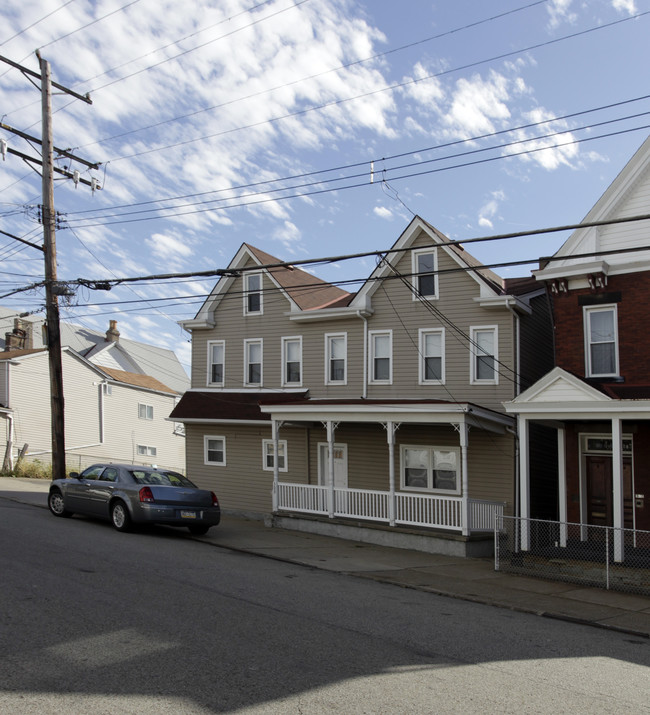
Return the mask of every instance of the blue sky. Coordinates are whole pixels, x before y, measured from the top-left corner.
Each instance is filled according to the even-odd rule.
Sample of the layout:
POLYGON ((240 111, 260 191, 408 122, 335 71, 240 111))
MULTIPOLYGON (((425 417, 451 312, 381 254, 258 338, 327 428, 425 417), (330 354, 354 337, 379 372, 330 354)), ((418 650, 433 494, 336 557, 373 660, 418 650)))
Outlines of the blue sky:
MULTIPOLYGON (((78 165, 84 178, 97 177, 104 188, 96 192, 67 180, 56 181, 55 204, 63 219, 57 235, 58 279, 97 279, 193 272, 225 267, 244 240, 286 261, 375 250, 391 246, 415 213, 455 240, 579 222, 650 132, 647 68, 650 60, 650 0, 506 0, 478 1, 225 0, 221 2, 146 0, 87 2, 80 0, 4 0, 0 55, 37 71, 36 48, 50 63, 54 81, 92 97, 92 106, 59 94, 53 97, 54 144, 103 165, 93 173, 78 165)), ((172 348, 186 365, 189 361, 189 337, 175 322, 193 317, 215 280, 191 280, 122 285, 108 292, 80 288, 61 307, 62 319, 103 331, 114 318, 123 336, 172 348)), ((40 176, 10 152, 0 166, 0 230, 37 242, 43 238, 34 207, 40 202, 40 176)), ((1 122, 24 132, 40 136, 40 93, 20 71, 0 62, 1 122)), ((41 253, 0 234, 0 295, 43 279, 41 253)), ((555 251, 567 235, 552 235, 473 245, 470 251, 485 263, 532 260, 555 251)), ((372 261, 343 261, 314 269, 318 276, 333 281, 363 279, 373 270, 372 261)), ((43 309, 43 292, 40 288, 4 297, 0 303, 23 312, 43 309)), ((33 156, 36 149, 10 132, 0 130, 10 147, 33 156)), ((502 276, 527 275, 531 266, 497 269, 502 276)))

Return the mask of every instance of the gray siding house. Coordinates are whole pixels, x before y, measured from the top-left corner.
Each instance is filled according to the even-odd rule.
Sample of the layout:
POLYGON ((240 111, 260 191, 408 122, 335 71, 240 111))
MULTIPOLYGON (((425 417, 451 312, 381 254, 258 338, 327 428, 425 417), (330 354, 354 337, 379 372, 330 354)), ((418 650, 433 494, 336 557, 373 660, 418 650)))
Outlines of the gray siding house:
POLYGON ((199 485, 216 491, 225 510, 273 516, 299 528, 315 528, 360 539, 374 539, 381 530, 384 543, 397 543, 406 533, 429 536, 423 549, 465 554, 478 553, 489 541, 483 537, 493 528, 495 511, 513 511, 516 458, 515 422, 501 407, 552 367, 551 325, 545 291, 533 281, 520 279, 510 286, 421 218, 415 217, 356 294, 350 294, 249 245, 242 246, 194 319, 181 323, 192 335, 192 384, 171 416, 187 426, 187 472, 199 485))

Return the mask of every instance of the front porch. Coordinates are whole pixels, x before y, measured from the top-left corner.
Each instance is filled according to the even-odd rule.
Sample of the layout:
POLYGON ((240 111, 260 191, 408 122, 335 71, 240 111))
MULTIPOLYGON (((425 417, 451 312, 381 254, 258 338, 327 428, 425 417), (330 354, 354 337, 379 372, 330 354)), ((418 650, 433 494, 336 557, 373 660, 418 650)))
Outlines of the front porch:
POLYGON ((391 526, 399 525, 448 530, 465 534, 480 532, 493 532, 496 518, 503 515, 504 503, 475 499, 467 499, 467 509, 464 508, 464 498, 460 497, 393 492, 277 482, 277 511, 308 514, 333 518, 348 518, 387 523, 391 526), (462 523, 465 510, 470 518, 467 524, 462 523))

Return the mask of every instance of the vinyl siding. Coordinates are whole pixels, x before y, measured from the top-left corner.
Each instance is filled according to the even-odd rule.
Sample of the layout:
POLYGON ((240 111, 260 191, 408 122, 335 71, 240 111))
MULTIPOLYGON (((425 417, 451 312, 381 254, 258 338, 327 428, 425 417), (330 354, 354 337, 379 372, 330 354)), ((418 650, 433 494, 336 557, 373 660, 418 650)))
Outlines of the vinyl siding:
MULTIPOLYGON (((187 476, 200 487, 215 491, 224 510, 257 513, 270 513, 272 508, 271 493, 274 472, 263 470, 263 440, 271 438, 271 426, 253 425, 187 425, 187 476), (226 450, 226 466, 205 465, 204 460, 204 435, 221 436, 225 438, 226 450)), ((280 473, 280 480, 296 483, 308 483, 307 462, 308 449, 307 430, 299 428, 287 428, 281 431, 280 440, 287 440, 287 459, 288 471, 280 473)))
MULTIPOLYGON (((104 395, 104 442, 100 444, 100 376, 82 362, 64 351, 62 355, 62 364, 64 385, 66 461, 69 469, 78 469, 95 461, 124 461, 142 463, 152 463, 183 471, 185 464, 185 438, 173 433, 174 425, 166 420, 175 403, 174 397, 117 384, 112 385, 112 395, 104 395), (154 420, 138 420, 138 406, 140 402, 154 406, 154 420), (143 457, 136 454, 136 444, 143 444, 157 447, 156 457, 143 457)), ((14 413, 14 451, 19 450, 25 444, 29 445, 28 457, 49 461, 51 453, 51 421, 48 355, 44 353, 24 360, 18 365, 11 366, 11 388, 14 413)))
MULTIPOLYGON (((270 513, 273 472, 262 470, 262 440, 271 438, 271 426, 187 425, 187 456, 188 476, 200 487, 216 491, 223 509, 261 513, 270 513), (203 459, 203 435, 224 436, 226 441, 226 466, 205 465, 203 459)), ((469 494, 471 498, 507 502, 506 513, 512 513, 513 505, 514 438, 510 435, 502 436, 471 430, 468 450, 469 494)), ((335 443, 347 445, 348 488, 389 491, 388 445, 385 431, 381 425, 365 424, 342 424, 335 432, 335 443)), ((318 445, 326 442, 326 431, 321 427, 297 428, 280 429, 279 439, 287 441, 289 472, 280 472, 280 481, 318 485, 318 445)), ((402 444, 459 448, 459 437, 453 427, 407 425, 400 428, 396 434, 395 455, 396 490, 400 490, 400 448, 402 444)))

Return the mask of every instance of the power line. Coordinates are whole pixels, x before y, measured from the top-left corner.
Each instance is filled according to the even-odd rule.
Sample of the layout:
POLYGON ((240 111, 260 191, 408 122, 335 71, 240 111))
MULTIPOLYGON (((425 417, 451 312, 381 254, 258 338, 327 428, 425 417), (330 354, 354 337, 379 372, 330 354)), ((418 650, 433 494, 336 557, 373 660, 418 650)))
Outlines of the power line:
MULTIPOLYGON (((595 136, 587 137, 521 151, 442 167, 388 177, 389 181, 394 181, 479 165, 496 161, 550 150, 638 131, 650 129, 650 124, 595 136)), ((182 216, 215 211, 223 211, 238 208, 292 199, 308 197, 346 190, 371 186, 372 182, 365 180, 356 183, 287 195, 270 198, 264 198, 251 201, 242 201, 221 206, 179 212, 171 216, 182 216)), ((155 220, 160 220, 160 217, 149 217, 111 221, 101 221, 101 217, 96 217, 95 223, 77 224, 77 227, 84 228, 132 223, 155 220)), ((264 195, 263 191, 254 195, 264 195)), ((560 133, 569 134, 569 130, 560 133)), ((327 183, 323 181, 315 184, 327 183)), ((230 201, 236 201, 236 197, 230 201)))
POLYGON ((216 105, 204 108, 152 124, 134 129, 85 145, 81 148, 103 143, 135 133, 156 128, 163 125, 192 117, 205 112, 229 106, 242 101, 263 96, 274 91, 291 87, 306 81, 319 78, 328 74, 362 64, 438 39, 481 25, 541 4, 545 4, 549 0, 536 0, 535 2, 477 21, 395 48, 331 68, 327 70, 263 90, 216 105))
MULTIPOLYGON (((28 30, 34 27, 60 10, 64 8, 74 0, 68 0, 65 3, 39 19, 19 31, 12 36, 0 43, 0 48, 28 30)), ((4 76, 5 72, 4 74, 0 76, 4 76)))
MULTIPOLYGON (((91 213, 97 213, 95 220, 149 213, 158 213, 175 209, 235 200, 285 191, 302 189, 320 185, 335 183, 371 175, 367 168, 364 172, 327 179, 319 179, 311 182, 271 188, 272 184, 291 180, 292 176, 248 185, 203 192, 196 194, 143 202, 121 206, 70 212, 66 216, 80 216, 91 213), (169 206, 158 206, 137 211, 108 214, 104 212, 117 209, 159 204, 165 201, 171 201, 242 189, 257 186, 267 186, 268 188, 231 197, 216 198, 193 202, 186 202, 169 206)), ((381 171, 383 173, 440 162, 456 158, 478 154, 551 138, 556 136, 593 129, 615 123, 647 116, 649 111, 626 116, 548 133, 485 147, 390 167, 381 171)), ((432 149, 473 142, 485 138, 481 136, 444 144, 437 147, 430 147, 396 155, 398 158, 406 155, 421 154, 432 149)), ((494 136, 506 133, 510 133, 534 126, 538 126, 560 120, 555 118, 495 132, 488 136, 494 136)), ((316 176, 320 174, 333 172, 348 167, 338 167, 338 169, 326 169, 297 176, 316 176)), ((350 168, 361 166, 368 167, 369 161, 361 164, 351 164, 350 168)), ((573 114, 575 115, 599 111, 599 108, 573 114)), ((396 157, 385 157, 382 162, 389 161, 396 157)), ((183 215, 189 212, 183 211, 175 215, 183 215)), ((630 102, 648 98, 647 96, 630 102)), ((617 105, 607 105, 606 109, 617 105)), ((503 158, 513 155, 508 153, 503 158)), ((553 147, 542 147, 541 150, 553 147)), ((73 220, 88 220, 82 218, 73 220)))
MULTIPOLYGON (((338 106, 354 100, 363 99, 377 94, 402 88, 453 73, 473 68, 483 64, 490 63, 554 44, 618 25, 650 14, 650 10, 641 13, 580 31, 515 50, 453 68, 444 70, 422 77, 409 79, 350 97, 338 99, 246 125, 232 128, 171 144, 153 148, 110 159, 115 162, 186 145, 207 139, 211 139, 240 131, 278 122, 285 119, 301 116, 311 112, 338 106)), ((109 140, 100 140, 94 143, 103 143, 109 140)))

